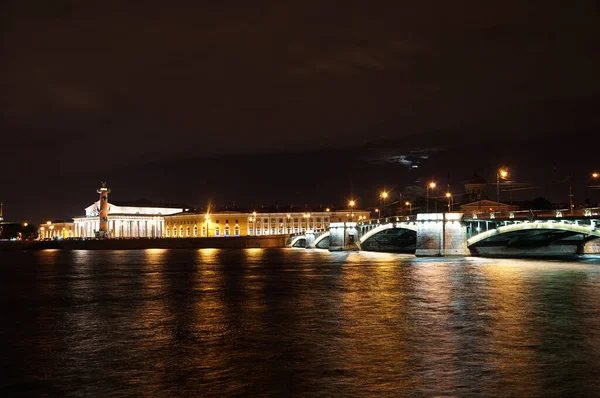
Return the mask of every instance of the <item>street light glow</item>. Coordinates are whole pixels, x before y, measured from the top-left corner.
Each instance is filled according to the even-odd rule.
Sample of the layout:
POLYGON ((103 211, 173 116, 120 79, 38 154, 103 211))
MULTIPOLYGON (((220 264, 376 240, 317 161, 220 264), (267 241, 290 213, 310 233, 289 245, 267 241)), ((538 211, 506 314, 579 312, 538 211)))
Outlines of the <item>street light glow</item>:
POLYGON ((387 191, 383 191, 382 193, 381 191, 381 197, 385 199, 386 198, 388 197, 388 193, 387 191))
POLYGON ((349 206, 352 207, 354 207, 356 202, 354 201, 356 200, 350 200, 349 202, 349 206))
POLYGON ((600 173, 596 172, 593 172, 592 174, 592 178, 594 178, 595 179, 600 177, 600 173))
POLYGON ((429 184, 429 188, 433 189, 434 188, 436 187, 436 183, 434 182, 430 182, 429 184))
POLYGON ((450 198, 452 196, 450 192, 448 192, 444 195, 448 198, 450 198))

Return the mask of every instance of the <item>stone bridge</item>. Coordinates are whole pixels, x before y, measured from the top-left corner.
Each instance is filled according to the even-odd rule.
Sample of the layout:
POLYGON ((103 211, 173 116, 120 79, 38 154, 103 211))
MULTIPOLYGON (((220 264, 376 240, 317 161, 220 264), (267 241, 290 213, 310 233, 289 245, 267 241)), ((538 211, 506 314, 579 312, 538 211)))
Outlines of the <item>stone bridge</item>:
POLYGON ((579 254, 600 254, 600 208, 591 208, 573 214, 563 211, 558 211, 542 213, 533 211, 513 212, 503 215, 492 213, 422 213, 415 216, 391 217, 358 222, 332 223, 327 230, 317 231, 307 231, 304 235, 292 236, 287 246, 328 249, 332 251, 355 250, 412 253, 418 256, 527 256, 531 255, 552 256, 579 254))

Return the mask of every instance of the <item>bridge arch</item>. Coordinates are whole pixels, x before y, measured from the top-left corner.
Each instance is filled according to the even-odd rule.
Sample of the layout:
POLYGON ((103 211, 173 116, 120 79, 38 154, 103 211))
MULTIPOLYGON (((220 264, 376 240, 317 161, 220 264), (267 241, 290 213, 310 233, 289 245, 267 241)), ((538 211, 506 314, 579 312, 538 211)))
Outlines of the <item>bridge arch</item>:
POLYGON ((416 249, 417 231, 417 225, 405 222, 400 222, 396 223, 388 223, 377 226, 363 234, 359 241, 361 250, 372 251, 399 252, 404 253, 414 253, 416 249))
POLYGON ((315 248, 322 248, 318 245, 323 245, 324 243, 323 241, 330 238, 330 232, 328 231, 318 236, 315 240, 313 244, 315 248))
POLYGON ((290 239, 289 247, 305 247, 306 245, 306 237, 303 235, 299 235, 295 236, 292 236, 290 239), (302 241, 304 241, 303 245, 302 242, 302 241))
MULTIPOLYGON (((528 237, 534 237, 547 232, 562 232, 561 234, 557 234, 551 242, 576 235, 582 235, 583 239, 582 244, 592 239, 600 238, 600 230, 592 225, 580 225, 558 222, 535 222, 527 222, 503 226, 483 232, 472 237, 467 240, 467 247, 473 247, 495 237, 513 235, 522 232, 532 232, 528 237)), ((540 241, 547 244, 550 241, 540 241)))
POLYGON ((369 231, 363 235, 360 239, 361 244, 375 235, 389 229, 397 228, 400 229, 405 229, 417 232, 417 227, 415 224, 405 223, 386 223, 388 224, 383 224, 369 231))

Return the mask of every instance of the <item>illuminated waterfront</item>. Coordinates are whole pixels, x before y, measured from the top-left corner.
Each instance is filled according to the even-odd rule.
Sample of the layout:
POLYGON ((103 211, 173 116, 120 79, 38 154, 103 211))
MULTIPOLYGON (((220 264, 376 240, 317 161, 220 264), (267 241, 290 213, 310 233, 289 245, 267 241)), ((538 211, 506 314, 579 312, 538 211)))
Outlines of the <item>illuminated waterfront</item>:
POLYGON ((596 370, 600 368, 600 256, 583 256, 570 261, 504 260, 473 258, 416 258, 410 255, 294 249, 200 250, 151 249, 142 251, 52 251, 0 253, 1 343, 1 395, 131 395, 154 396, 258 394, 281 395, 292 393, 348 396, 381 394, 397 396, 478 395, 508 396, 594 395, 600 388, 596 370))

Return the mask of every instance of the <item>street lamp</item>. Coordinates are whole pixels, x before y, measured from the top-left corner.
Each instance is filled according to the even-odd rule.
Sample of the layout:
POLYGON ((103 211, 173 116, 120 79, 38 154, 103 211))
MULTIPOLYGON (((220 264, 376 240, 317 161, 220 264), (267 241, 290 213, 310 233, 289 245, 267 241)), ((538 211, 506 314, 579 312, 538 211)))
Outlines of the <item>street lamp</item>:
POLYGON ((383 211, 385 215, 385 201, 388 196, 388 192, 384 190, 380 194, 380 207, 381 209, 380 214, 380 218, 381 216, 381 211, 383 211))
POLYGON ((408 201, 406 201, 405 204, 405 206, 409 206, 409 215, 412 215, 412 203, 408 201))
POLYGON ((348 221, 352 221, 353 213, 353 209, 356 204, 356 201, 354 200, 350 200, 348 204, 349 205, 350 213, 350 220, 348 221))
POLYGON ((508 176, 508 172, 506 169, 502 168, 501 168, 497 170, 497 200, 496 211, 499 212, 499 206, 500 204, 499 199, 500 201, 499 194, 500 190, 499 189, 500 178, 504 179, 508 176))
POLYGON ((429 211, 429 205, 428 200, 429 196, 428 191, 429 193, 429 189, 433 189, 436 187, 436 183, 434 182, 430 182, 426 187, 426 209, 428 213, 429 211))
POLYGON ((452 194, 449 192, 447 192, 445 196, 447 197, 448 201, 448 205, 449 212, 452 212, 452 194))

